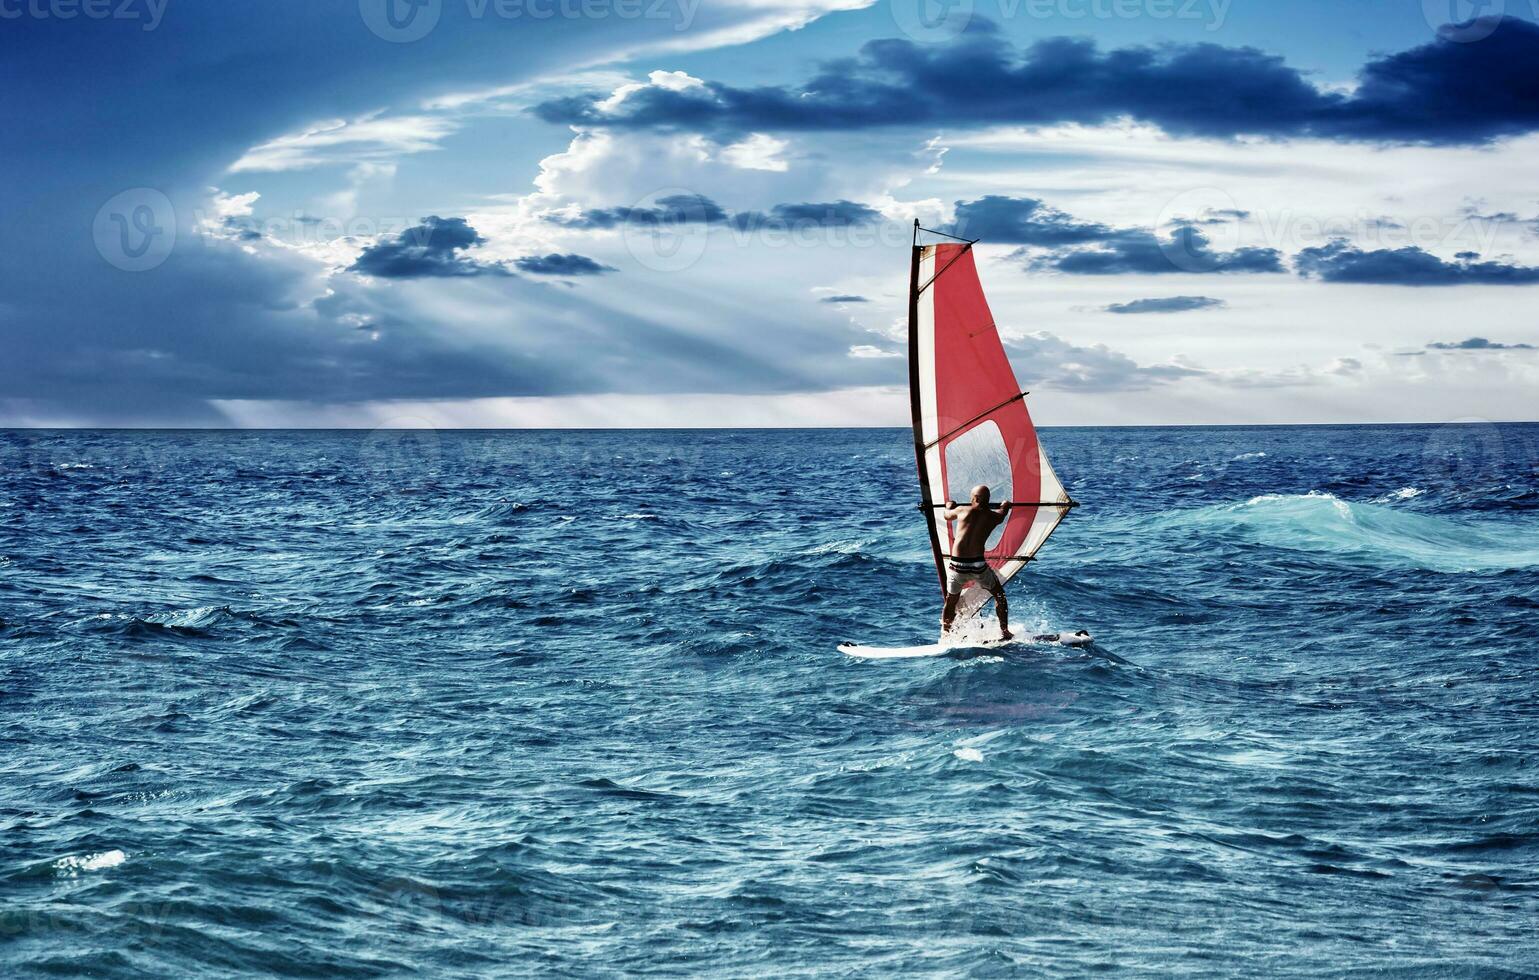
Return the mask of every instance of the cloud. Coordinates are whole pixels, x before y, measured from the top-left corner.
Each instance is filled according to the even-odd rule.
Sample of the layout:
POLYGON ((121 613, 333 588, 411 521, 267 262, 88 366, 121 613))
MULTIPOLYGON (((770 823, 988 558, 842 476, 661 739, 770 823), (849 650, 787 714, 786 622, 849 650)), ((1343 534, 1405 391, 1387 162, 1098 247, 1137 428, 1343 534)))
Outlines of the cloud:
POLYGON ((1212 372, 1178 361, 1148 366, 1140 365, 1127 355, 1101 344, 1086 346, 1076 345, 1043 331, 1004 340, 1004 346, 1014 365, 1018 379, 1024 384, 1097 391, 1137 390, 1190 378, 1211 376, 1212 372))
POLYGON ((609 229, 624 225, 661 226, 698 223, 703 224, 725 222, 728 214, 715 202, 704 195, 683 193, 660 197, 653 206, 627 206, 582 210, 575 216, 555 214, 546 216, 546 220, 566 227, 578 229, 609 229))
MULTIPOLYGON (((535 136, 515 131, 519 151, 509 158, 502 137, 474 131, 482 113, 512 107, 414 108, 441 94, 550 82, 576 66, 618 63, 650 52, 696 50, 729 38, 738 43, 803 23, 850 0, 793 0, 790 5, 731 0, 696 10, 688 32, 674 19, 472 17, 452 3, 431 35, 413 44, 389 44, 360 21, 360 5, 300 3, 275 14, 251 4, 192 4, 171 11, 150 35, 138 24, 26 23, 0 28, 0 61, 9 80, 57 78, 61 64, 88 64, 94 77, 133 79, 133 85, 33 85, 15 103, 13 128, 31 138, 7 141, 0 210, 17 225, 44 229, 0 266, 0 322, 8 356, 0 359, 0 403, 27 405, 6 417, 108 425, 227 424, 219 405, 235 400, 371 401, 583 393, 641 388, 783 392, 902 381, 897 361, 848 362, 843 353, 864 336, 833 308, 811 307, 795 325, 773 316, 773 306, 703 287, 681 303, 676 280, 658 281, 654 297, 636 296, 617 275, 570 291, 521 275, 390 278, 331 273, 354 262, 362 245, 398 246, 399 215, 451 214, 421 201, 482 200, 522 171, 535 136), (125 275, 91 232, 98 209, 127 188, 161 189, 176 212, 155 217, 179 236, 168 258, 151 272, 125 275), (348 201, 327 195, 345 167, 390 166, 397 158, 412 165, 410 182, 348 201), (239 160, 241 183, 224 187, 235 198, 259 189, 264 196, 252 214, 218 214, 207 188, 239 160), (238 221, 240 242, 201 231, 202 212, 216 222, 238 221), (308 247, 280 247, 278 232, 256 237, 276 219, 308 247), (324 229, 356 219, 370 237, 354 241, 324 229), (402 125, 400 115, 433 120, 402 125)), ((569 250, 535 233, 517 240, 469 218, 489 244, 450 254, 463 262, 569 250)), ((753 207, 786 200, 863 199, 842 185, 752 199, 753 207)), ((592 178, 615 196, 586 200, 634 202, 640 194, 614 192, 605 172, 592 178)))
POLYGON ((1531 350, 1535 349, 1534 345, 1524 343, 1510 344, 1494 342, 1482 337, 1471 337, 1465 340, 1457 342, 1434 342, 1426 345, 1428 349, 1437 350, 1478 351, 1501 350, 1531 350))
POLYGON ((954 222, 940 231, 960 237, 982 240, 991 243, 1056 247, 1104 240, 1116 233, 1113 228, 1097 223, 1081 222, 1037 199, 989 195, 971 202, 956 201, 954 222))
POLYGON ((515 260, 514 265, 521 271, 532 274, 572 276, 595 275, 616 271, 614 267, 602 264, 591 258, 573 253, 550 253, 542 256, 536 255, 523 257, 515 260))
POLYGON ((879 222, 882 214, 868 205, 843 199, 831 202, 777 204, 768 211, 748 210, 730 214, 712 199, 701 194, 676 194, 659 198, 654 206, 628 206, 579 210, 575 215, 554 212, 545 215, 545 220, 573 229, 608 229, 623 225, 658 226, 729 223, 732 227, 742 231, 842 228, 879 222))
POLYGON ((1204 211, 1201 218, 1195 219, 1193 223, 1203 225, 1215 225, 1224 224, 1234 221, 1242 221, 1251 217, 1252 212, 1244 209, 1230 208, 1209 208, 1204 211))
POLYGON ((1447 261, 1416 246, 1366 251, 1341 239, 1333 239, 1329 244, 1302 249, 1295 258, 1294 265, 1301 277, 1317 277, 1324 282, 1403 285, 1407 286, 1516 285, 1539 283, 1539 268, 1495 261, 1477 261, 1478 253, 1460 252, 1454 262, 1447 261))
POLYGON ((459 128, 457 121, 440 116, 412 115, 388 116, 375 112, 354 120, 326 120, 251 147, 229 169, 230 173, 301 170, 327 165, 367 162, 392 162, 399 156, 438 149, 441 141, 459 128))
POLYGON ((1182 295, 1170 297, 1139 299, 1124 303, 1114 303, 1103 307, 1106 312, 1121 314, 1168 313, 1217 308, 1221 308, 1226 305, 1223 300, 1211 297, 1182 295))
POLYGON ((1183 225, 1172 230, 1167 238, 1161 239, 1153 232, 1140 229, 1117 229, 1088 247, 1061 249, 1042 255, 1027 255, 1029 268, 1081 275, 1154 274, 1177 273, 1279 273, 1285 271, 1278 249, 1250 246, 1237 248, 1229 252, 1213 251, 1208 238, 1194 227, 1183 225))
POLYGON ((842 294, 838 295, 833 295, 821 298, 819 302, 831 304, 866 303, 869 302, 868 298, 860 295, 850 294, 842 294))
POLYGON ((911 126, 1102 124, 1125 118, 1156 126, 1175 136, 1220 137, 1250 136, 1428 144, 1475 144, 1539 130, 1539 99, 1535 99, 1532 66, 1539 58, 1539 26, 1508 16, 1478 45, 1445 38, 1365 63, 1350 94, 1312 84, 1302 70, 1256 48, 1200 43, 1101 50, 1092 40, 1060 37, 1041 40, 1019 51, 990 22, 976 17, 968 30, 945 44, 889 39, 867 42, 855 57, 831 62, 801 85, 743 88, 715 81, 690 86, 638 84, 617 97, 569 96, 537 104, 533 111, 546 121, 588 127, 660 128, 739 133, 911 126))
POLYGON ((485 263, 464 257, 458 253, 486 242, 464 218, 441 218, 435 215, 426 218, 417 226, 404 231, 394 238, 365 248, 348 270, 378 278, 401 279, 432 277, 465 277, 486 275, 511 276, 503 264, 485 263))
POLYGON ((744 140, 722 148, 720 155, 722 160, 740 169, 759 170, 784 173, 789 170, 789 164, 781 155, 788 147, 788 142, 760 133, 754 133, 744 140))
POLYGON ((865 359, 876 358, 901 358, 905 356, 902 352, 888 350, 869 345, 851 345, 848 350, 848 357, 865 359))
MULTIPOLYGON (((1118 227, 1080 220, 1037 199, 989 195, 973 201, 956 201, 954 221, 943 230, 950 234, 994 243, 1023 245, 1016 255, 1027 259, 1030 268, 1074 274, 1267 273, 1284 271, 1281 252, 1272 248, 1242 247, 1230 252, 1213 251, 1210 239, 1189 222, 1178 225, 1162 240, 1151 230, 1118 227)), ((1227 210, 1207 212, 1212 221, 1226 222, 1247 212, 1227 210)))
POLYGON ((780 229, 842 228, 875 223, 882 219, 881 213, 866 205, 846 200, 839 200, 834 202, 818 203, 780 204, 773 206, 769 212, 747 211, 736 213, 731 220, 734 227, 740 230, 753 231, 767 228, 780 229))

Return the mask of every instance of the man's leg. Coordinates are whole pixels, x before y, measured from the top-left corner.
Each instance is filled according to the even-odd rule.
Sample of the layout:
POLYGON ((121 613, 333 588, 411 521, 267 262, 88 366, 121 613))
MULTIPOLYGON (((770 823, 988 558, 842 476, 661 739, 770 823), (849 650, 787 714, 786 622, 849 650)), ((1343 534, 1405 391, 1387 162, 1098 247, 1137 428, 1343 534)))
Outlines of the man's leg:
POLYGON ((948 592, 945 598, 944 603, 941 623, 943 636, 950 631, 960 594, 952 594, 948 592))
POLYGON ((1014 638, 1008 627, 1008 604, 1003 586, 996 577, 991 575, 989 579, 989 590, 995 602, 998 619, 1003 639, 1008 640, 1014 638))

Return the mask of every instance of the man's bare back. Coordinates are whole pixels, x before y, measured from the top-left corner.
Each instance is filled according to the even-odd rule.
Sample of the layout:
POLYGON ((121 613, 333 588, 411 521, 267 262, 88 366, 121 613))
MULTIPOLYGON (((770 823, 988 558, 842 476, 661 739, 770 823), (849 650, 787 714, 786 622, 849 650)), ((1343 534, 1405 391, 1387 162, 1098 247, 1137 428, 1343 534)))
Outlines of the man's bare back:
POLYGON ((1011 506, 1008 502, 997 511, 986 503, 958 504, 949 501, 944 519, 958 521, 958 531, 954 548, 956 557, 962 560, 981 560, 984 556, 988 539, 994 530, 1005 520, 1011 506))

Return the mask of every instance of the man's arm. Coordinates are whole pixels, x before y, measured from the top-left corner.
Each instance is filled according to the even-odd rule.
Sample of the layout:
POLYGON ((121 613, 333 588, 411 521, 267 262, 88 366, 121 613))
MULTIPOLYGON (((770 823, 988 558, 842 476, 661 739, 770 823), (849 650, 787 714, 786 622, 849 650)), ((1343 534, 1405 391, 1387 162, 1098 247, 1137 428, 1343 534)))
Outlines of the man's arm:
POLYGON ((955 501, 949 500, 945 502, 945 508, 942 512, 942 520, 948 522, 959 519, 963 514, 962 510, 955 501))

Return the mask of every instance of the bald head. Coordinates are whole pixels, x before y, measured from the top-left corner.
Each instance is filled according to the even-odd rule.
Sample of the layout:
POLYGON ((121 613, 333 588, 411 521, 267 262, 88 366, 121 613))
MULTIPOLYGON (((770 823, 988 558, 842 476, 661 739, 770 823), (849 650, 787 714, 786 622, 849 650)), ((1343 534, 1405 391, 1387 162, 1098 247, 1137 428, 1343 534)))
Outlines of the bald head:
POLYGON ((985 505, 989 503, 990 497, 990 491, 988 485, 977 485, 971 491, 971 499, 973 503, 985 505))

